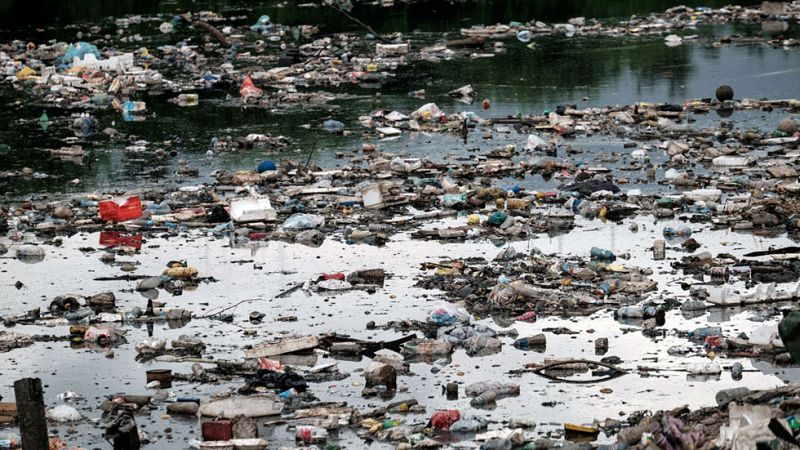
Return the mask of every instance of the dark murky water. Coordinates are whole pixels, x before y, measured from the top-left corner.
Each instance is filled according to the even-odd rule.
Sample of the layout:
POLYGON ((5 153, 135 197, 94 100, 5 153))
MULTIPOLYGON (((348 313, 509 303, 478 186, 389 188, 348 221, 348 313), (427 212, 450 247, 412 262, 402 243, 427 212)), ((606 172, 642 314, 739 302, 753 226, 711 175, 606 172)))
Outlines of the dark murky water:
MULTIPOLYGON (((0 154, 0 167, 6 169, 32 168, 51 176, 45 179, 18 180, 0 185, 0 193, 16 199, 29 193, 78 192, 163 182, 194 183, 208 180, 204 177, 213 170, 251 168, 264 158, 305 158, 315 141, 319 141, 313 157, 326 167, 338 163, 331 158, 335 152, 358 149, 361 141, 358 117, 380 107, 409 113, 425 102, 436 102, 446 113, 472 109, 485 118, 537 113, 560 105, 601 106, 639 102, 682 102, 689 98, 710 97, 720 83, 734 86, 738 98, 782 98, 795 96, 800 72, 800 59, 796 50, 727 46, 717 49, 710 46, 720 35, 769 35, 756 26, 732 25, 720 27, 703 27, 693 32, 701 37, 700 42, 671 48, 664 45, 662 36, 630 38, 539 38, 533 50, 514 40, 507 41, 507 52, 488 59, 461 59, 434 64, 423 62, 400 69, 395 78, 371 90, 348 85, 332 91, 349 97, 317 108, 279 110, 243 109, 225 99, 226 94, 237 95, 236 86, 227 91, 201 92, 199 107, 181 108, 166 101, 168 97, 142 97, 155 115, 143 122, 123 122, 115 112, 98 111, 99 130, 111 126, 150 143, 147 147, 175 149, 180 155, 165 163, 142 154, 123 150, 130 143, 88 142, 84 146, 92 152, 81 166, 52 160, 46 150, 62 146, 61 139, 73 135, 68 128, 70 112, 50 108, 47 112, 54 123, 44 132, 37 120, 43 109, 27 105, 22 94, 0 86, 0 142, 10 148, 0 154), (259 151, 243 151, 205 156, 214 136, 242 136, 250 133, 283 134, 295 142, 288 151, 269 156, 259 151), (470 83, 478 90, 478 97, 491 99, 491 110, 481 112, 480 105, 463 105, 445 96, 446 91, 470 83), (200 180, 179 180, 172 176, 177 160, 186 160, 201 172, 200 180), (352 136, 331 136, 321 131, 320 122, 330 116, 345 123, 352 136), (408 91, 426 89, 426 100, 407 97, 408 91), (76 187, 68 183, 77 177, 82 183, 76 187)), ((461 26, 519 19, 564 20, 572 16, 624 16, 647 9, 658 11, 672 5, 667 1, 646 2, 599 2, 607 7, 590 6, 582 9, 571 2, 556 8, 551 2, 517 2, 501 7, 502 2, 470 2, 438 7, 453 36, 461 26)), ((493 140, 474 139, 467 147, 452 136, 407 136, 381 145, 386 150, 443 159, 473 146, 524 145, 525 135, 495 135, 493 140)), ((403 16, 400 24, 375 20, 390 30, 423 30, 413 35, 414 41, 434 43, 441 36, 428 21, 441 18, 439 13, 426 15, 427 1, 416 5, 389 8, 388 17, 403 16)), ((343 23, 320 8, 293 8, 288 5, 279 8, 255 6, 244 12, 254 17, 266 10, 278 21, 324 23, 332 29, 343 29, 343 23)), ((598 137, 579 143, 590 151, 620 151, 622 142, 598 137)), ((94 24, 80 25, 61 37, 64 29, 45 26, 35 40, 42 41, 54 36, 72 41, 76 32, 94 24)), ((761 127, 774 120, 767 113, 735 117, 739 127, 761 127)), ((131 6, 133 12, 164 12, 182 6, 144 3, 131 6)), ((163 39, 152 23, 140 32, 155 46, 163 39)), ((84 13, 93 18, 121 12, 99 8, 84 13)), ((384 8, 363 6, 364 14, 384 14, 384 8)), ((541 180, 529 180, 535 188, 549 186, 541 180)), ((716 117, 699 117, 699 124, 714 122, 716 117)), ((794 35, 798 25, 793 24, 785 34, 794 35)), ((81 16, 66 14, 59 20, 81 16)), ((115 29, 112 21, 103 28, 115 29)), ((14 37, 16 29, 7 30, 14 37)), ((221 7, 213 2, 208 7, 221 7)))

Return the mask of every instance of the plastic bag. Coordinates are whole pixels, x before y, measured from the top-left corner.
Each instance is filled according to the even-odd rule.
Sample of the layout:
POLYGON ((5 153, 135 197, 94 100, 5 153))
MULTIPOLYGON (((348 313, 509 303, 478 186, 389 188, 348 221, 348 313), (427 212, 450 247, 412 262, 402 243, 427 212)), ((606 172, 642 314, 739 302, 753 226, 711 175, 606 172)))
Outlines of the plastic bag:
POLYGON ((262 32, 270 30, 274 27, 271 23, 271 19, 269 15, 261 15, 255 24, 250 27, 252 31, 257 32, 262 32))
POLYGON ((332 119, 328 119, 323 122, 323 128, 327 131, 333 133, 341 132, 345 128, 345 124, 339 121, 332 119))
POLYGON ((341 290, 348 290, 353 288, 350 282, 334 279, 329 279, 321 281, 316 285, 318 289, 334 291, 341 290))
POLYGON ((93 326, 88 328, 84 334, 84 340, 88 342, 109 343, 111 342, 114 336, 113 328, 109 327, 97 327, 93 326))
POLYGON ((390 163, 390 168, 392 171, 399 172, 409 173, 422 167, 422 163, 420 160, 412 159, 406 160, 399 158, 394 158, 390 163))
POLYGON ((545 147, 547 144, 543 139, 538 136, 534 134, 529 134, 527 140, 527 142, 525 146, 525 150, 534 150, 545 147))
POLYGON ((60 422, 70 422, 77 421, 81 419, 81 414, 74 408, 70 406, 66 405, 60 405, 46 411, 46 416, 48 419, 60 422))
POLYGON ((502 347, 502 342, 498 339, 493 337, 477 335, 473 335, 464 342, 464 347, 468 355, 474 356, 475 355, 485 355, 495 353, 500 351, 502 347))
POLYGON ((272 360, 265 357, 260 357, 262 358, 258 358, 258 363, 260 369, 268 370, 278 372, 284 372, 284 367, 280 361, 272 360))
POLYGON ((255 86, 252 80, 248 74, 244 80, 240 88, 240 95, 243 97, 256 96, 260 96, 263 91, 259 88, 255 86))
POLYGON ((65 54, 62 58, 62 64, 71 64, 76 56, 81 61, 86 54, 93 54, 96 58, 100 58, 101 54, 96 46, 85 42, 78 42, 68 47, 65 54))
POLYGON ((460 412, 457 410, 442 410, 438 411, 435 411, 432 416, 430 422, 433 428, 448 430, 452 425, 460 420, 460 412))
POLYGON ((432 103, 427 103, 411 113, 411 117, 416 120, 423 121, 437 121, 446 114, 440 110, 436 104, 432 103))
POLYGON ((149 338, 142 341, 136 344, 135 348, 138 354, 151 354, 156 353, 162 350, 166 347, 166 340, 164 339, 149 338))
POLYGON ((498 397, 515 396, 520 394, 520 386, 516 384, 510 383, 492 382, 487 381, 470 384, 465 389, 466 396, 476 397, 485 392, 492 391, 496 393, 498 397))
POLYGON ((465 204, 468 196, 464 193, 460 194, 445 194, 440 197, 443 205, 448 207, 460 204, 465 204))
POLYGON ((325 220, 322 216, 311 214, 297 213, 286 219, 282 225, 283 230, 302 230, 316 228, 325 225, 325 220))
POLYGON ((442 326, 452 325, 456 323, 469 323, 471 319, 470 314, 463 307, 450 303, 441 303, 434 308, 430 313, 427 322, 442 326))

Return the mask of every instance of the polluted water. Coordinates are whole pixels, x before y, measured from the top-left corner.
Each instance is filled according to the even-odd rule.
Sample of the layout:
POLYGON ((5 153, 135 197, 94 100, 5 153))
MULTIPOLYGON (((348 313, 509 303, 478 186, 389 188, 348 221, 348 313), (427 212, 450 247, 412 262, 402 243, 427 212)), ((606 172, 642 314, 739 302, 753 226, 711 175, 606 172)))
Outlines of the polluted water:
POLYGON ((800 244, 800 181, 799 2, 633 2, 415 1, 217 2, 202 6, 179 2, 146 2, 135 7, 91 0, 89 9, 67 0, 47 11, 15 1, 0 6, 0 255, 0 449, 264 449, 268 448, 683 449, 792 448, 800 444, 800 244))

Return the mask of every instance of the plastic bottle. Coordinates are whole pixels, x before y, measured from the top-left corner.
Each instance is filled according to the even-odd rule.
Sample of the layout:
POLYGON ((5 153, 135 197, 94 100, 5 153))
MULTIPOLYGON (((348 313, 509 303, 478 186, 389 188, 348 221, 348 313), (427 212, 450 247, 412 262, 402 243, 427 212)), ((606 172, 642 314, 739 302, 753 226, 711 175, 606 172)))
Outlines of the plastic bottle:
POLYGON ((751 390, 746 387, 737 387, 739 388, 724 389, 717 392, 715 399, 718 405, 722 406, 727 404, 732 401, 737 400, 750 394, 751 390))
POLYGON ((663 237, 683 237, 687 238, 692 235, 692 231, 690 227, 686 225, 680 225, 676 227, 668 226, 663 229, 663 237))
POLYGON ((298 392, 295 388, 291 388, 287 390, 280 393, 279 392, 279 397, 283 399, 287 399, 295 396, 299 393, 298 392))
POLYGON ((83 319, 87 318, 93 315, 93 311, 89 308, 85 308, 75 311, 71 311, 65 312, 64 317, 66 319, 69 321, 79 321, 83 319))
POLYGON ((485 419, 479 418, 469 418, 465 419, 462 419, 452 425, 450 429, 451 431, 468 432, 474 432, 483 429, 487 427, 488 423, 485 419))
POLYGON ((616 255, 610 250, 604 249, 597 247, 591 247, 590 253, 591 259, 609 261, 613 261, 616 259, 616 255))
POLYGON ((700 327, 688 333, 689 338, 704 339, 709 336, 717 336, 722 335, 722 331, 721 327, 700 327))
POLYGON ((618 279, 613 279, 602 282, 594 292, 597 296, 608 296, 618 291, 622 286, 622 282, 618 279))
POLYGON ((615 317, 624 318, 644 318, 644 307, 640 306, 624 306, 626 307, 621 307, 615 311, 615 317))
POLYGON ((712 375, 719 374, 722 370, 720 365, 715 361, 704 361, 706 362, 701 362, 690 365, 687 370, 692 375, 712 375))
POLYGON ((522 30, 518 32, 516 36, 518 40, 519 41, 523 43, 527 43, 531 41, 532 37, 532 33, 528 30, 522 30))
POLYGON ((624 318, 639 318, 646 319, 656 317, 664 313, 664 310, 655 306, 649 305, 651 306, 631 306, 621 307, 615 311, 615 317, 624 318))
POLYGON ((470 401, 470 405, 475 408, 479 408, 490 407, 496 404, 497 397, 497 393, 493 391, 486 391, 475 397, 470 401))
POLYGON ((498 397, 502 397, 519 395, 520 391, 519 385, 510 383, 492 382, 480 382, 469 385, 464 389, 467 396, 475 397, 485 392, 490 391, 495 392, 498 397))
POLYGON ((741 363, 737 362, 732 365, 730 369, 732 378, 735 380, 738 380, 742 378, 743 367, 741 363))
POLYGON ((533 336, 520 338, 514 341, 513 346, 520 349, 525 349, 533 347, 540 347, 546 345, 546 338, 544 334, 540 334, 533 336))

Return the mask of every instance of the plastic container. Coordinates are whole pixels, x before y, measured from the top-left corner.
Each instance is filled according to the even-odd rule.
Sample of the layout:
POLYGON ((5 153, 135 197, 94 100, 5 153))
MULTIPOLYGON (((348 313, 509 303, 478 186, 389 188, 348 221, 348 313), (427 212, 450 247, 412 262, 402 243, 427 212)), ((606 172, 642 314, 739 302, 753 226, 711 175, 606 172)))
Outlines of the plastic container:
POLYGON ((516 384, 497 382, 479 382, 468 385, 465 389, 466 396, 475 397, 483 393, 489 391, 493 391, 500 397, 515 396, 520 394, 520 386, 516 384))
POLYGON ((691 228, 687 225, 674 226, 676 227, 668 226, 663 229, 663 236, 666 238, 676 237, 689 238, 692 234, 691 228))
POLYGON ((525 349, 533 347, 542 347, 546 345, 546 336, 543 334, 539 334, 533 336, 520 338, 514 341, 513 346, 520 349, 525 349))
POLYGON ((593 260, 613 261, 616 259, 616 255, 610 250, 604 249, 597 247, 592 247, 590 251, 590 255, 593 260))
POLYGON ((742 378, 743 368, 742 364, 738 362, 737 362, 732 365, 730 369, 732 378, 735 380, 738 380, 742 378))
POLYGON ((613 294, 617 292, 622 286, 622 282, 618 279, 613 279, 602 282, 595 291, 594 290, 595 295, 604 296, 608 296, 613 294))
POLYGON ((257 170, 258 173, 262 173, 266 171, 273 171, 277 170, 277 167, 274 161, 268 160, 264 160, 258 165, 257 170))
POLYGON ((101 219, 105 221, 122 222, 138 218, 142 216, 142 204, 139 196, 133 196, 126 199, 117 199, 101 201, 98 205, 101 219))
POLYGON ((158 381, 160 384, 161 388, 170 388, 172 379, 172 371, 169 369, 154 369, 146 371, 146 379, 147 383, 158 381))
POLYGON ((233 221, 241 223, 266 221, 267 222, 275 221, 277 218, 277 211, 272 208, 270 200, 267 196, 252 196, 231 201, 230 210, 230 216, 233 221))
POLYGON ((688 333, 689 337, 691 338, 704 340, 706 337, 713 336, 718 336, 722 335, 722 331, 721 327, 700 327, 688 333))
POLYGON ((490 407, 496 404, 497 397, 497 393, 493 391, 486 391, 475 397, 470 401, 470 406, 477 408, 490 407))
POLYGON ((202 436, 204 441, 229 441, 232 437, 232 421, 225 419, 220 419, 203 422, 201 426, 202 430, 202 436))

